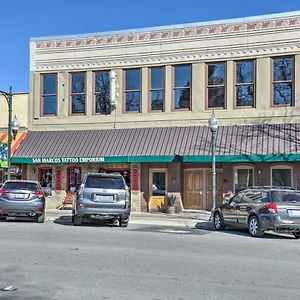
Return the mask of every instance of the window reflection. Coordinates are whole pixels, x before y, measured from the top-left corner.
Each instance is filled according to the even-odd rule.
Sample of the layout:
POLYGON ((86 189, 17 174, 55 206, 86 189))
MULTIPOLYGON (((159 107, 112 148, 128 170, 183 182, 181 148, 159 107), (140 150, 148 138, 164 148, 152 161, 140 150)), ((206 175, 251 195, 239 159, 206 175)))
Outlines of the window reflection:
POLYGON ((191 70, 191 66, 189 65, 181 65, 177 66, 174 66, 174 109, 190 109, 190 90, 191 70))
POLYGON ((283 57, 279 58, 274 58, 273 61, 273 105, 294 105, 293 92, 293 84, 294 78, 293 74, 294 66, 294 61, 293 57, 283 57))
POLYGON ((125 108, 127 112, 133 111, 136 112, 140 112, 140 88, 141 74, 140 69, 133 69, 131 70, 125 70, 125 99, 126 103, 125 104, 125 108))
POLYGON ((221 108, 225 108, 225 63, 209 63, 211 64, 207 64, 207 80, 208 84, 207 89, 208 89, 207 94, 208 100, 207 102, 208 108, 213 108, 217 107, 221 108))
POLYGON ((84 114, 85 112, 85 74, 86 73, 83 72, 79 73, 72 73, 71 76, 71 103, 72 103, 71 107, 72 113, 80 113, 84 114))
POLYGON ((154 68, 150 68, 150 92, 151 106, 151 110, 156 110, 163 111, 164 109, 164 68, 160 67, 156 67, 154 68))
POLYGON ((152 195, 155 196, 165 196, 166 192, 166 174, 163 172, 153 172, 152 177, 152 195))
POLYGON ((81 180, 81 168, 79 167, 71 167, 67 169, 67 179, 68 177, 67 186, 67 192, 72 193, 76 193, 78 190, 80 186, 81 180))
POLYGON ((272 171, 272 185, 275 186, 280 186, 291 187, 291 169, 285 169, 279 168, 277 169, 273 168, 272 171))
POLYGON ((95 92, 94 90, 95 96, 95 111, 96 113, 105 114, 109 114, 110 112, 110 103, 109 82, 109 72, 107 71, 103 71, 99 72, 95 72, 94 76, 95 84, 95 92))
POLYGON ((57 74, 45 74, 43 75, 42 76, 42 104, 43 110, 42 114, 45 115, 56 115, 57 99, 57 74))

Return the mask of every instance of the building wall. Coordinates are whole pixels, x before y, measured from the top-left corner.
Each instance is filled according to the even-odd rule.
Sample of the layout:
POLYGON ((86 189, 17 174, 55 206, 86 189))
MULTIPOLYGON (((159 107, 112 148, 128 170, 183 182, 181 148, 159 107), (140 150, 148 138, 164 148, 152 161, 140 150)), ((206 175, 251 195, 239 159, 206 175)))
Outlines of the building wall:
POLYGON ((33 130, 54 130, 81 129, 117 128, 134 127, 206 125, 212 110, 205 107, 206 91, 206 62, 226 62, 226 86, 227 108, 215 111, 221 125, 267 123, 282 123, 297 122, 300 114, 300 41, 300 15, 290 16, 271 16, 264 19, 256 18, 210 24, 191 24, 159 29, 142 29, 138 32, 132 31, 113 34, 90 35, 74 37, 57 37, 34 40, 30 42, 30 117, 29 128, 33 130), (271 83, 272 57, 293 55, 295 59, 295 106, 271 107, 271 83), (117 77, 117 105, 110 115, 92 115, 92 72, 96 70, 115 70, 117 77), (234 103, 234 62, 247 59, 256 59, 256 108, 235 108, 234 103), (191 90, 192 96, 191 111, 171 111, 172 96, 173 66, 179 64, 192 64, 192 79, 191 90), (129 68, 142 68, 142 94, 141 113, 123 113, 124 96, 123 94, 124 86, 123 70, 129 68), (85 116, 69 116, 69 72, 87 71, 87 86, 86 97, 87 107, 85 116), (41 117, 40 112, 41 74, 53 72, 58 73, 58 89, 57 93, 58 109, 58 117, 41 117), (152 66, 165 66, 165 112, 149 112, 148 107, 149 73, 147 69, 152 66))
MULTIPOLYGON (((17 118, 17 119, 20 123, 21 128, 28 128, 28 102, 29 94, 27 93, 19 93, 17 94, 13 94, 13 107, 12 116, 13 118, 15 114, 17 118)), ((8 107, 7 102, 4 96, 0 94, 0 128, 6 129, 8 125, 8 107)))

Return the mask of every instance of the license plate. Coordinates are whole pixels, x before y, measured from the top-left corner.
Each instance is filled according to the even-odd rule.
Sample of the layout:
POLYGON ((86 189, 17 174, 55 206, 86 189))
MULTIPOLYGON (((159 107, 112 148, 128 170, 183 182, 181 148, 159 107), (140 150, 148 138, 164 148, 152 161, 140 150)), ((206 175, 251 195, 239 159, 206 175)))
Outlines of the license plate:
POLYGON ((15 194, 15 198, 22 199, 24 199, 25 195, 23 194, 15 194))
POLYGON ((114 199, 113 195, 96 195, 95 200, 95 201, 108 202, 113 202, 114 200, 114 199))
POLYGON ((294 217, 300 217, 300 210, 288 210, 288 212, 289 216, 294 217))

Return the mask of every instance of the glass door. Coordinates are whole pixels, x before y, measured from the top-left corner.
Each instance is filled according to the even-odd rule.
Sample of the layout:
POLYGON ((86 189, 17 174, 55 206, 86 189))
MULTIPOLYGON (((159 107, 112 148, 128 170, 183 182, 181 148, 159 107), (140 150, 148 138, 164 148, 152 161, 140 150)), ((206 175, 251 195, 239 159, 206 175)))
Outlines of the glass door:
POLYGON ((167 203, 166 199, 167 193, 167 171, 164 169, 154 169, 150 170, 150 187, 149 192, 150 190, 149 210, 152 211, 165 211, 166 209, 167 203))

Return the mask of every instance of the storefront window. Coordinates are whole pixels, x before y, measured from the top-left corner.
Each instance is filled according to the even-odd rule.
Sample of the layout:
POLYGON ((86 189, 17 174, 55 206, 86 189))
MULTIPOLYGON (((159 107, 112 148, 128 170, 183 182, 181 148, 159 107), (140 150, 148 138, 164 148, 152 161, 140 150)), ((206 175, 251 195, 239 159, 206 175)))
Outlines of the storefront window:
POLYGON ((80 186, 81 180, 81 168, 79 167, 71 167, 67 169, 67 192, 72 193, 76 193, 78 190, 80 186))
POLYGON ((291 168, 286 166, 281 166, 283 167, 276 167, 272 168, 272 186, 280 186, 291 187, 292 185, 292 170, 291 168))
POLYGON ((153 172, 152 175, 152 195, 155 196, 164 196, 166 193, 166 173, 162 172, 153 172))
POLYGON ((235 193, 247 188, 248 187, 253 186, 253 177, 254 175, 253 168, 243 167, 239 167, 241 168, 235 168, 234 171, 234 189, 235 193))
POLYGON ((48 167, 42 167, 44 168, 39 168, 39 181, 45 192, 46 191, 50 196, 52 192, 52 168, 48 167))

